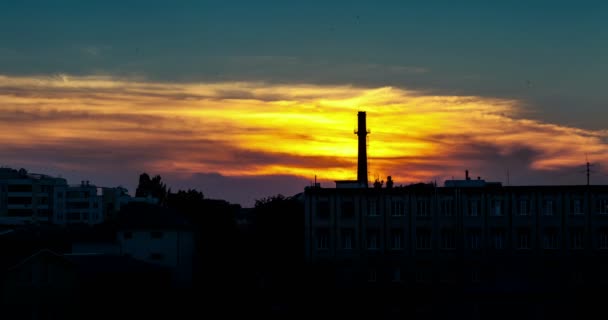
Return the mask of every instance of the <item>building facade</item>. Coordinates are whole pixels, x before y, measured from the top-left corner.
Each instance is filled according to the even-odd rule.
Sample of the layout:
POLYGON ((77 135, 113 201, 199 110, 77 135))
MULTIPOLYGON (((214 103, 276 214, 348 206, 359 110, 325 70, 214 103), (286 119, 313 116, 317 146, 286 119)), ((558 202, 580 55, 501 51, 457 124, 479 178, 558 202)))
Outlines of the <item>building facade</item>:
POLYGON ((55 190, 67 187, 67 183, 65 179, 52 177, 40 174, 31 174, 23 169, 17 170, 6 168, 0 168, 0 222, 8 224, 18 224, 38 222, 45 223, 52 222, 54 208, 59 205, 56 200, 55 194, 55 190))
POLYGON ((482 180, 471 180, 446 181, 446 186, 438 187, 432 184, 422 184, 391 188, 330 188, 310 187, 305 190, 305 222, 306 256, 308 263, 329 263, 345 266, 340 272, 345 278, 373 282, 413 283, 463 281, 480 282, 484 279, 508 282, 510 276, 533 272, 538 267, 538 272, 558 271, 560 281, 581 280, 584 276, 597 280, 602 274, 594 274, 591 266, 582 262, 591 257, 596 262, 608 256, 608 186, 503 186, 498 183, 487 183, 482 180), (556 264, 544 271, 542 264, 556 264), (503 275, 499 276, 500 268, 506 268, 503 275))
POLYGON ((114 188, 101 188, 84 181, 77 185, 69 185, 66 179, 40 174, 29 173, 24 169, 17 170, 9 168, 0 168, 0 225, 16 225, 32 223, 44 223, 64 225, 71 224, 99 224, 114 217, 121 207, 131 202, 140 202, 153 203, 157 199, 149 198, 134 198, 128 195, 126 189, 120 187, 114 188))
POLYGON ((62 186, 56 187, 54 191, 55 203, 56 204, 53 216, 53 222, 57 224, 98 224, 104 221, 102 202, 103 198, 100 189, 86 181, 82 181, 80 185, 62 186))

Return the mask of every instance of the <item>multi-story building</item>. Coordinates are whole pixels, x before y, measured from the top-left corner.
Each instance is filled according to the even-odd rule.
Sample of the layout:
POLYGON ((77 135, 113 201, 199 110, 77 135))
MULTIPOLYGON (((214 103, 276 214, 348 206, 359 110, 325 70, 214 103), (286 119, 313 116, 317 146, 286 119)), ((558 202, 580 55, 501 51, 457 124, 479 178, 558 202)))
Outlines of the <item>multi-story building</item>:
MULTIPOLYGON (((396 187, 390 177, 385 188, 378 182, 371 188, 367 187, 366 165, 360 166, 367 161, 360 151, 358 181, 336 181, 336 188, 321 188, 318 184, 305 188, 305 254, 308 262, 317 265, 330 264, 339 269, 337 281, 347 284, 362 283, 406 284, 414 286, 427 283, 446 284, 470 283, 472 287, 485 284, 490 289, 501 289, 522 286, 529 292, 530 287, 547 289, 555 285, 597 284, 608 285, 608 278, 602 270, 608 268, 608 186, 579 185, 569 186, 510 186, 469 178, 467 170, 464 180, 447 180, 444 186, 423 183, 396 187)), ((365 135, 359 134, 360 142, 365 135)), ((366 146, 360 143, 360 149, 366 146)))
POLYGON ((82 181, 80 185, 75 185, 56 187, 54 191, 54 195, 57 200, 53 216, 53 222, 57 224, 72 224, 76 223, 89 224, 98 224, 104 221, 102 202, 101 188, 97 188, 95 185, 91 185, 88 181, 82 181))
POLYGON ((431 184, 423 184, 391 188, 329 188, 311 187, 306 189, 305 211, 306 215, 306 257, 310 262, 351 260, 363 258, 367 261, 379 256, 397 261, 395 268, 403 266, 398 261, 411 262, 413 258, 501 257, 508 256, 531 257, 569 257, 608 256, 608 186, 503 186, 495 184, 485 184, 482 179, 475 185, 437 187, 431 184))
POLYGON ((17 170, 6 168, 0 168, 0 223, 19 224, 31 222, 52 222, 53 210, 57 205, 54 191, 59 188, 65 188, 67 184, 66 180, 61 178, 56 178, 41 174, 32 174, 23 169, 17 170))
POLYGON ((100 188, 84 180, 78 185, 68 185, 66 179, 52 177, 47 175, 29 173, 24 169, 17 170, 8 168, 0 168, 0 224, 13 225, 28 223, 79 224, 98 224, 113 216, 121 207, 130 202, 144 202, 153 203, 155 199, 139 198, 133 198, 128 195, 126 189, 120 187, 116 188, 100 188))

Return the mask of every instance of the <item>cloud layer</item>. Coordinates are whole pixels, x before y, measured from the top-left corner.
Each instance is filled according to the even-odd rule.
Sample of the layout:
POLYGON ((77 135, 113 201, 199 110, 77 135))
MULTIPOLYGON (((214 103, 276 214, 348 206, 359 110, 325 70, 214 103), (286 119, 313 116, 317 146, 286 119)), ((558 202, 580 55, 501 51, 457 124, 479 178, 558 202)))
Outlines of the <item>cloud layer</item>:
MULTIPOLYGON (((290 181, 298 191, 316 175, 322 181, 356 178, 357 148, 355 130, 358 110, 368 113, 370 179, 392 175, 397 184, 433 180, 440 182, 455 175, 460 177, 465 168, 490 180, 504 180, 508 169, 511 184, 551 183, 584 183, 584 175, 580 171, 587 155, 593 163, 608 161, 608 132, 585 130, 526 119, 518 101, 471 96, 439 96, 389 87, 372 88, 328 85, 285 85, 254 82, 184 83, 177 84, 99 76, 76 77, 67 75, 20 77, 0 75, 0 164, 53 170, 92 181, 128 185, 136 181, 136 175, 143 171, 162 174, 178 186, 196 185, 217 196, 250 205, 253 199, 244 192, 230 194, 241 178, 245 187, 255 189, 253 181, 260 179, 281 187, 277 181, 290 181), (209 182, 193 183, 196 176, 209 182), (219 176, 230 183, 218 183, 219 176)), ((595 182, 607 180, 599 171, 595 182)))

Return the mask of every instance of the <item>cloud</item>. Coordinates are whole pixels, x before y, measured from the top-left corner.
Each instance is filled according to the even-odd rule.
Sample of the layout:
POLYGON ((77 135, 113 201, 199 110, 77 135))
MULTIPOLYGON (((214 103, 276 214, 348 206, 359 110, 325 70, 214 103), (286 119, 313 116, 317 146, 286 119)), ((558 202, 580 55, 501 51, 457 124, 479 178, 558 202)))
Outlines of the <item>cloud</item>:
MULTIPOLYGON (((125 177, 129 173, 145 171, 164 174, 182 185, 200 173, 215 173, 228 180, 256 181, 265 177, 294 177, 284 181, 311 181, 315 175, 323 182, 356 178, 357 147, 355 130, 357 110, 364 110, 368 113, 370 179, 391 175, 397 184, 459 177, 466 168, 475 176, 505 181, 507 169, 513 183, 582 183, 578 172, 587 155, 592 162, 600 163, 608 160, 608 131, 588 130, 527 119, 518 101, 474 96, 448 96, 391 87, 361 87, 350 85, 275 84, 260 82, 214 82, 170 83, 106 76, 76 76, 59 74, 52 76, 22 77, 0 76, 0 158, 6 166, 44 168, 69 172, 88 181, 98 177, 105 182, 107 176, 125 177)), ((602 181, 604 174, 598 172, 597 181, 602 181)))

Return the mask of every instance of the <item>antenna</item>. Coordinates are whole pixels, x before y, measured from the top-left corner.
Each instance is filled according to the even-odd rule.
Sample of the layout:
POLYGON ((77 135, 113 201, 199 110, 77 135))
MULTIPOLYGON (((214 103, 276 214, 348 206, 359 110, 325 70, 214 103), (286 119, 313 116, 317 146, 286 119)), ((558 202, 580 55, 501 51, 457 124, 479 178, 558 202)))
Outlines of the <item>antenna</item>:
POLYGON ((510 186, 510 175, 508 167, 506 170, 507 180, 507 186, 510 186))
POLYGON ((587 153, 585 153, 586 165, 585 163, 586 169, 585 171, 582 171, 586 173, 586 180, 587 184, 585 185, 589 186, 590 184, 590 175, 592 172, 595 173, 592 169, 591 167, 597 165, 589 162, 587 153))

